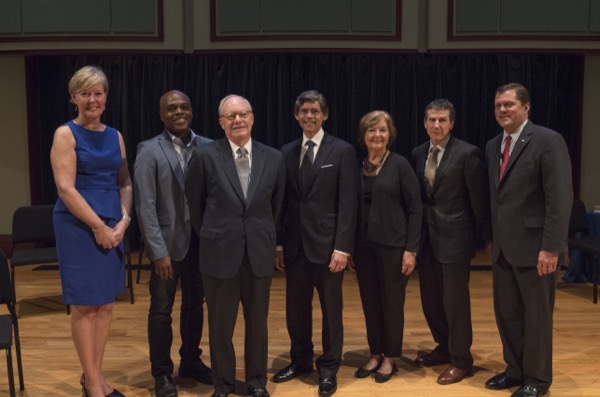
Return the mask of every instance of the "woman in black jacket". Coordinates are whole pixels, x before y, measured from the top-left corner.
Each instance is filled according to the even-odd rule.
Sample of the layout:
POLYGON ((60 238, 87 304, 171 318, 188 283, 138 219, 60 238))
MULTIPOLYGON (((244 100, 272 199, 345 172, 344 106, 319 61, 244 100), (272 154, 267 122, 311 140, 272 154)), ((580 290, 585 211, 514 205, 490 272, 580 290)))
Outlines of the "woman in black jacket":
POLYGON ((366 321, 370 358, 354 375, 358 378, 365 378, 373 374, 376 382, 387 382, 397 370, 394 358, 402 355, 405 291, 409 276, 415 267, 422 222, 422 207, 418 181, 408 161, 402 156, 389 150, 396 136, 396 129, 390 115, 384 111, 372 111, 362 117, 359 128, 359 143, 367 150, 367 155, 359 164, 359 208, 354 262, 366 321))

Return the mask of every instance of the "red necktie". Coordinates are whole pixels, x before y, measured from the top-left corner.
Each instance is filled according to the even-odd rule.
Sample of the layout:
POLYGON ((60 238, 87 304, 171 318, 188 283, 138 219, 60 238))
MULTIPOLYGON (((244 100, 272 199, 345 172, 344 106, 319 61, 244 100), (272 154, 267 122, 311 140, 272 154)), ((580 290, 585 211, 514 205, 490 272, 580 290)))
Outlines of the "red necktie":
POLYGON ((501 166, 499 177, 501 181, 503 175, 509 160, 511 141, 511 136, 507 135, 503 152, 503 156, 501 166))

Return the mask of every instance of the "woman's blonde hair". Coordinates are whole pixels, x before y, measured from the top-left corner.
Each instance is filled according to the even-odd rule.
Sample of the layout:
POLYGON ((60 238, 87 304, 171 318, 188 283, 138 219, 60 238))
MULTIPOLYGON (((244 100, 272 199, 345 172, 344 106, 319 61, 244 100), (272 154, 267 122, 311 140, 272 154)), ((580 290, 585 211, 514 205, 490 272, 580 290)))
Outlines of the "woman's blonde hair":
POLYGON ((102 84, 105 93, 108 93, 108 81, 106 76, 102 69, 96 66, 85 66, 75 72, 69 82, 69 93, 72 95, 79 91, 84 90, 96 84, 102 84))

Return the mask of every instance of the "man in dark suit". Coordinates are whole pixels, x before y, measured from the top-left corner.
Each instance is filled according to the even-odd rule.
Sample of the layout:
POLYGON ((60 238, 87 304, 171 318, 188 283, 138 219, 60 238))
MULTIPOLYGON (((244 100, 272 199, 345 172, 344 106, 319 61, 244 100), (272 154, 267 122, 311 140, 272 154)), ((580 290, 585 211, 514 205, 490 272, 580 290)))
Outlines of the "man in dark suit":
POLYGON ((418 256, 418 270, 422 304, 425 317, 437 346, 432 352, 418 357, 415 362, 420 365, 429 366, 449 363, 448 367, 439 375, 437 382, 444 385, 459 382, 472 371, 473 359, 470 350, 472 342, 472 331, 469 286, 471 260, 475 255, 476 241, 482 237, 483 226, 489 215, 489 193, 483 155, 480 149, 450 135, 454 125, 455 111, 452 103, 444 99, 438 99, 430 103, 425 110, 424 125, 430 140, 412 150, 412 162, 420 184, 424 212, 421 244, 418 256))
POLYGON ((178 280, 181 279, 182 300, 180 322, 180 332, 182 343, 179 351, 181 359, 178 375, 193 378, 202 383, 212 384, 211 370, 204 365, 200 358, 202 352, 199 347, 203 325, 203 305, 204 295, 198 261, 198 239, 191 229, 190 213, 185 196, 185 182, 188 159, 194 147, 210 142, 207 138, 196 135, 191 129, 193 114, 189 97, 180 91, 169 91, 160 98, 160 117, 164 125, 164 131, 157 136, 139 144, 134 167, 134 195, 140 228, 153 269, 150 280, 150 307, 148 319, 148 338, 150 354, 151 372, 155 380, 155 393, 157 397, 174 397, 178 394, 172 378, 174 365, 170 355, 173 337, 172 326, 172 312, 178 280))
POLYGON ((522 386, 511 396, 516 397, 542 396, 546 394, 552 382, 552 334, 557 268, 567 250, 567 232, 573 196, 570 157, 563 138, 556 132, 534 124, 528 120, 530 101, 528 91, 521 84, 511 83, 497 88, 495 99, 495 114, 498 124, 505 130, 487 143, 486 151, 491 199, 493 243, 487 248, 492 251, 493 267, 493 291, 496 320, 503 347, 503 356, 507 365, 506 370, 486 382, 486 388, 497 390, 507 389, 517 385, 522 386))
POLYGON ((243 307, 245 323, 245 363, 246 383, 253 397, 269 397, 266 387, 267 359, 267 322, 272 274, 275 262, 276 234, 276 222, 283 199, 285 186, 285 169, 281 152, 250 139, 254 118, 251 105, 245 98, 237 95, 229 95, 221 100, 219 107, 219 122, 225 133, 225 138, 196 148, 191 160, 186 190, 190 206, 192 224, 200 239, 200 270, 202 274, 208 311, 210 355, 215 391, 212 397, 225 397, 235 389, 236 362, 232 339, 240 301, 243 307))
POLYGON ((321 126, 328 117, 328 108, 324 95, 315 91, 307 91, 300 94, 294 105, 294 115, 303 130, 302 137, 282 147, 286 169, 286 191, 278 235, 279 244, 283 246, 283 251, 278 249, 276 267, 286 273, 286 322, 291 341, 291 364, 280 371, 273 378, 273 382, 285 382, 312 370, 314 353, 312 338, 312 300, 315 287, 318 293, 323 315, 322 337, 323 343, 323 355, 318 358, 316 363, 319 374, 319 396, 331 396, 337 389, 337 374, 341 361, 343 341, 342 304, 342 280, 348 257, 353 248, 356 218, 356 165, 355 150, 351 145, 324 132, 321 126))

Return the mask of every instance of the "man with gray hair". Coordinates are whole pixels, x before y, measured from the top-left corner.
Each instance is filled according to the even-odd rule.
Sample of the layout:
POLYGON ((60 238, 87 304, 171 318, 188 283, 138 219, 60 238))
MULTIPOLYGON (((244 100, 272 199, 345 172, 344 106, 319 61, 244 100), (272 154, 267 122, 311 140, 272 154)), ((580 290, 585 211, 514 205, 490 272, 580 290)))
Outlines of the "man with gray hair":
POLYGON ((246 384, 253 397, 269 397, 266 387, 267 380, 268 336, 267 319, 269 308, 270 290, 275 261, 276 235, 276 222, 282 202, 285 188, 285 170, 281 152, 251 139, 254 116, 249 101, 238 95, 229 95, 222 99, 219 108, 219 122, 225 133, 224 138, 196 148, 190 163, 186 189, 194 229, 199 236, 200 265, 208 310, 209 341, 214 388, 213 397, 225 397, 234 391, 236 375, 236 359, 232 340, 240 302, 242 303, 245 323, 245 364, 246 384))

